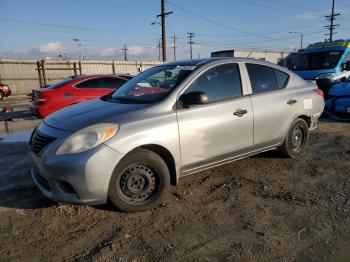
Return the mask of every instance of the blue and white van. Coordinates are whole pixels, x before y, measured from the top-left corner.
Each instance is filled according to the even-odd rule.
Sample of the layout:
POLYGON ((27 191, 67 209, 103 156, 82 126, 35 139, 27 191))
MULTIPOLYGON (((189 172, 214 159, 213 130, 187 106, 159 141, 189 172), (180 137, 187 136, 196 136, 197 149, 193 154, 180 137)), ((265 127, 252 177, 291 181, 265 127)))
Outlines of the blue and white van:
POLYGON ((297 74, 305 80, 317 81, 317 83, 322 90, 324 86, 327 90, 333 83, 342 81, 346 79, 350 76, 350 39, 348 40, 339 40, 328 42, 322 42, 311 44, 304 50, 300 52, 297 60, 292 69, 297 74))

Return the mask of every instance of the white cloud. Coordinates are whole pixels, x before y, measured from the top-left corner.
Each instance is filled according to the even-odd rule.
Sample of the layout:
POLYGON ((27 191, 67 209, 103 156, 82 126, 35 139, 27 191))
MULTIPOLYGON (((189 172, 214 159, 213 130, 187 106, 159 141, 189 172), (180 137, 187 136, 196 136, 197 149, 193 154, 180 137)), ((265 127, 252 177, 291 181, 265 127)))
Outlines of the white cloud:
POLYGON ((67 49, 66 48, 66 47, 61 44, 63 43, 57 42, 51 42, 39 46, 39 51, 43 53, 50 53, 61 52, 67 49))
POLYGON ((116 48, 110 48, 112 47, 104 49, 103 49, 100 54, 100 55, 105 57, 112 56, 116 56, 117 54, 118 53, 116 48))
POLYGON ((140 55, 145 54, 147 53, 145 49, 143 48, 145 47, 139 46, 132 46, 128 47, 128 54, 131 55, 139 56, 140 55))

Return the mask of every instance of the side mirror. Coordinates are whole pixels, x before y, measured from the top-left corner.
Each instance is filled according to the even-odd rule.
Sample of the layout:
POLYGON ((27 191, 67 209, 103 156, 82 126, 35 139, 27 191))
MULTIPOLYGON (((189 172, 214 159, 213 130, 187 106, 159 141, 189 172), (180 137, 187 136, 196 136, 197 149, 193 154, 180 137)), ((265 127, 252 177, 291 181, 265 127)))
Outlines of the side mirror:
POLYGON ((181 95, 179 99, 182 103, 183 108, 184 107, 188 107, 194 105, 199 105, 206 104, 208 101, 208 96, 204 93, 206 92, 198 91, 194 91, 186 94, 181 95))

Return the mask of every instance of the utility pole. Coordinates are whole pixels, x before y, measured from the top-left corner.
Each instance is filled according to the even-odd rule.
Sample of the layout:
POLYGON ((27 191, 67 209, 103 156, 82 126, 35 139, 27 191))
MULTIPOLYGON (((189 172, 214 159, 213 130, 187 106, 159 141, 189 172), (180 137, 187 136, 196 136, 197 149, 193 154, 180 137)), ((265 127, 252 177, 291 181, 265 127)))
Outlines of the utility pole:
POLYGON ((161 39, 159 39, 157 47, 158 49, 158 60, 161 61, 161 47, 162 47, 161 43, 161 39))
POLYGON ((327 15, 325 16, 328 21, 330 21, 330 25, 324 27, 326 27, 330 31, 329 36, 329 41, 332 41, 333 39, 333 35, 337 33, 333 30, 340 25, 338 24, 334 24, 335 19, 336 20, 335 16, 336 17, 340 15, 340 13, 334 13, 335 5, 335 0, 332 0, 332 11, 331 15, 327 15))
POLYGON ((192 46, 194 43, 192 40, 194 36, 194 33, 189 33, 188 31, 187 35, 188 34, 187 38, 189 39, 188 43, 190 46, 190 58, 192 61, 192 46))
POLYGON ((72 40, 78 43, 76 44, 79 46, 80 50, 80 60, 84 60, 83 49, 82 45, 79 39, 75 38, 72 40))
POLYGON ((163 62, 166 62, 167 58, 166 57, 166 30, 165 21, 166 16, 173 13, 174 12, 166 12, 165 9, 165 0, 161 0, 161 14, 159 15, 157 15, 157 17, 161 17, 162 35, 162 56, 163 62))
POLYGON ((125 61, 129 60, 127 58, 127 52, 128 50, 125 43, 124 46, 121 50, 123 51, 124 55, 124 61, 125 61))
POLYGON ((173 60, 176 61, 176 47, 177 49, 176 44, 176 39, 179 39, 175 36, 177 35, 173 35, 172 37, 173 41, 173 47, 172 45, 173 51, 173 60))
POLYGON ((303 48, 303 35, 304 37, 303 33, 297 32, 289 32, 289 34, 298 34, 300 37, 300 50, 304 49, 303 48))

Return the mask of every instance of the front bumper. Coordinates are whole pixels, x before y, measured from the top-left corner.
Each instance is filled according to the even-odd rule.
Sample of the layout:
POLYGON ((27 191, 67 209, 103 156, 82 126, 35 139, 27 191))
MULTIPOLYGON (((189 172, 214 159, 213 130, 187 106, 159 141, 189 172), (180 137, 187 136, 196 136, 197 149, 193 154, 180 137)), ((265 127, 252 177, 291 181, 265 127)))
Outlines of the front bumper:
POLYGON ((68 135, 58 137, 56 133, 69 133, 64 131, 57 130, 42 124, 40 132, 58 138, 51 143, 38 154, 32 152, 31 156, 34 161, 34 165, 31 170, 31 174, 36 185, 45 196, 55 201, 94 205, 106 203, 107 199, 109 183, 112 174, 117 164, 124 155, 103 144, 95 148, 85 152, 67 155, 55 155, 57 149, 68 135))

